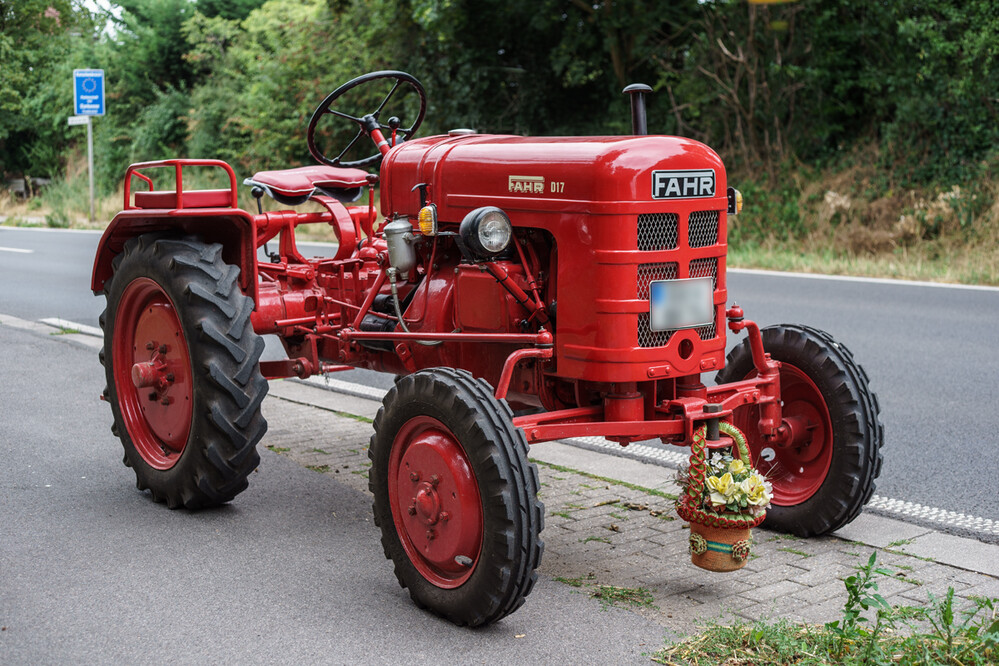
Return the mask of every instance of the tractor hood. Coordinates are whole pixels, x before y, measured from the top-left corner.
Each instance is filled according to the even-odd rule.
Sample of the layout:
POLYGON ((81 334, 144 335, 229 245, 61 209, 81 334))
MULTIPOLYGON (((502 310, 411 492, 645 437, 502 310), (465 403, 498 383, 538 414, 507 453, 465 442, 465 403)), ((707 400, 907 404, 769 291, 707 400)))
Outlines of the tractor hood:
POLYGON ((700 142, 672 136, 534 137, 468 134, 456 136, 434 136, 397 145, 386 157, 381 167, 382 211, 385 215, 404 215, 415 218, 420 208, 419 184, 426 184, 427 200, 436 204, 442 222, 458 222, 471 209, 493 204, 509 211, 536 211, 597 214, 647 210, 672 199, 725 201, 727 185, 723 163, 715 152, 700 142))

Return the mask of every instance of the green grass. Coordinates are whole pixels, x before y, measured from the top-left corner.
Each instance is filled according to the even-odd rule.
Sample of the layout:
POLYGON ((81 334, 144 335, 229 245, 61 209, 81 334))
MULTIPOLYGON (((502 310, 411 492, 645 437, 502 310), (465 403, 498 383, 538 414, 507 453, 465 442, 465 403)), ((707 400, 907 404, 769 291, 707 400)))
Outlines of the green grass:
POLYGON ((331 469, 329 465, 306 465, 306 468, 316 472, 323 473, 327 473, 331 469))
POLYGON ((564 511, 553 511, 550 515, 561 517, 565 519, 572 519, 572 517, 568 512, 564 511))
POLYGON ((584 539, 581 539, 580 542, 584 543, 595 542, 599 542, 607 544, 611 544, 610 538, 604 537, 593 536, 589 536, 584 539))
POLYGON ((330 452, 327 451, 321 448, 315 448, 315 447, 311 449, 313 452, 325 455, 330 455, 330 452))
POLYGON ((801 538, 791 534, 774 534, 766 540, 766 542, 783 541, 801 541, 801 538))
POLYGON ((273 452, 281 454, 289 452, 291 448, 284 447, 280 447, 273 445, 268 445, 265 447, 273 452))
POLYGON ((776 549, 779 551, 785 552, 807 558, 812 556, 811 554, 800 550, 788 547, 780 547, 776 549))
POLYGON ((772 664, 793 664, 804 666, 835 664, 857 665, 862 664, 912 666, 927 664, 952 664, 956 666, 982 666, 999 662, 999 599, 973 598, 965 605, 956 599, 952 588, 943 596, 929 595, 925 606, 891 605, 879 594, 877 580, 892 573, 876 566, 876 553, 872 553, 866 564, 856 567, 856 573, 845 579, 846 599, 839 619, 822 625, 805 625, 784 620, 737 624, 731 626, 709 625, 703 632, 666 647, 651 656, 654 662, 676 666, 723 664, 730 666, 768 666, 772 664))
POLYGON ((592 597, 598 599, 605 606, 653 607, 653 594, 645 588, 630 588, 607 585, 597 585, 591 594, 592 597))
POLYGON ((588 589, 591 597, 599 600, 604 607, 615 606, 650 607, 654 607, 652 593, 644 588, 630 588, 594 583, 595 576, 592 572, 587 575, 575 578, 555 577, 555 580, 562 583, 578 589, 588 589))
POLYGON ((80 334, 80 330, 68 327, 59 326, 57 330, 50 333, 51 336, 56 336, 72 334, 80 334))
POLYGON ((595 576, 592 572, 584 576, 576 578, 555 577, 556 581, 578 588, 582 587, 584 584, 594 580, 595 576))

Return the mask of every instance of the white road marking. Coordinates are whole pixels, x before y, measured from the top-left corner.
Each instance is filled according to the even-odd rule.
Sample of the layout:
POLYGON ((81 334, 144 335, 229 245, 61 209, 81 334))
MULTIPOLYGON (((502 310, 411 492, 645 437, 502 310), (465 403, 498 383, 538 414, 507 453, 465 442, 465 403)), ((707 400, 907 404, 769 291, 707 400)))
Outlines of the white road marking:
POLYGON ((835 275, 812 273, 787 272, 757 269, 750 269, 728 268, 727 273, 737 274, 758 275, 788 278, 796 278, 877 284, 896 286, 909 286, 986 291, 999 291, 999 287, 982 285, 972 285, 896 279, 835 275))
MULTIPOLYGON (((919 504, 912 502, 874 495, 866 506, 904 518, 914 518, 986 534, 999 534, 999 521, 992 520, 919 504)), ((581 444, 619 451, 621 455, 631 458, 650 460, 668 464, 672 466, 686 465, 689 460, 689 454, 665 450, 638 443, 634 443, 624 447, 599 437, 569 438, 561 441, 570 444, 581 444)))
MULTIPOLYGON (((30 226, 24 227, 0 225, 0 232, 5 231, 29 231, 34 232, 57 233, 97 234, 104 234, 106 230, 96 229, 65 229, 45 227, 38 227, 30 226)), ((0 223, 4 219, 0 216, 0 223)))
POLYGON ((969 515, 927 506, 912 502, 883 497, 874 495, 867 506, 904 517, 910 517, 938 523, 971 531, 992 534, 999 534, 999 521, 969 515))
POLYGON ((59 318, 47 318, 39 320, 40 322, 53 327, 66 330, 74 330, 86 335, 97 337, 103 337, 103 331, 99 328, 81 324, 59 318))
POLYGON ((8 247, 0 246, 0 251, 28 254, 34 253, 34 250, 17 248, 8 247))

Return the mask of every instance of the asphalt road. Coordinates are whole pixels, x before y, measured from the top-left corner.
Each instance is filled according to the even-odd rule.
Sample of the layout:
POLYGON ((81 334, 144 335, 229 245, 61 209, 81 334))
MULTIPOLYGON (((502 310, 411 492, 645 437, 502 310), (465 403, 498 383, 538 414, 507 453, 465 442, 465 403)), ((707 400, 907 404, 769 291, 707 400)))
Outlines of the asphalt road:
POLYGON ((992 519, 999 519, 999 495, 992 484, 981 480, 999 477, 997 410, 999 403, 999 355, 996 351, 999 327, 999 290, 978 290, 890 283, 814 279, 732 272, 729 277, 730 302, 735 300, 758 324, 803 323, 825 330, 850 349, 865 368, 880 399, 886 431, 885 463, 877 487, 877 494, 992 519))
POLYGON ((134 475, 121 464, 122 446, 110 433, 111 412, 98 398, 103 382, 94 351, 48 336, 0 326, 0 401, 3 424, 0 459, 0 664, 124 663, 321 663, 342 664, 569 663, 648 663, 646 655, 662 645, 665 629, 629 611, 609 608, 563 584, 542 578, 521 610, 501 622, 481 630, 461 629, 416 608, 398 585, 381 551, 368 497, 266 450, 248 491, 231 504, 209 512, 170 511, 134 488, 134 475))
MULTIPOLYGON (((763 325, 787 322, 807 324, 826 330, 850 349, 867 370, 882 404, 886 433, 885 463, 877 490, 879 495, 999 520, 999 497, 989 479, 999 477, 995 410, 999 402, 999 356, 995 350, 999 320, 999 291, 929 286, 901 282, 857 281, 809 278, 787 274, 771 275, 734 271, 729 274, 729 298, 743 306, 748 317, 763 325)), ((28 319, 56 316, 95 326, 104 301, 89 294, 89 274, 99 235, 0 228, 0 247, 32 249, 33 255, 0 251, 0 312, 28 319)), ((386 376, 355 371, 338 375, 339 379, 386 386, 391 380, 386 376)), ((332 248, 302 244, 305 253, 328 254, 332 248)), ((730 346, 742 339, 730 336, 730 346)))

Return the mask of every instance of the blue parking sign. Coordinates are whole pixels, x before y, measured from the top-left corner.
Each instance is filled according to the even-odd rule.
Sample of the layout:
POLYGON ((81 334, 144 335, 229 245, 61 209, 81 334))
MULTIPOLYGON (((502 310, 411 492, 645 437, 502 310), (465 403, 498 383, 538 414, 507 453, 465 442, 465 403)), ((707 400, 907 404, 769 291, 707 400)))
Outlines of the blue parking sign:
POLYGON ((103 116, 105 112, 104 70, 98 69, 75 69, 73 73, 74 87, 74 104, 75 114, 79 116, 103 116))

